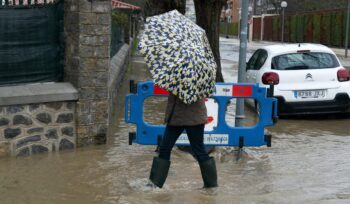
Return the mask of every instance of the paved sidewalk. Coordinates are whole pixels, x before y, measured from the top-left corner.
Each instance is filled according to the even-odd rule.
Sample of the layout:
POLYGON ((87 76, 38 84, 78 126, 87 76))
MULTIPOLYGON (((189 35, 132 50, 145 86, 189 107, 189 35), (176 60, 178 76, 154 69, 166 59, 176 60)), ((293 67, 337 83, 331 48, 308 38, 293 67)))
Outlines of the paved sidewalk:
MULTIPOLYGON (((344 67, 350 68, 350 50, 349 48, 348 54, 348 58, 345 58, 345 49, 341 48, 334 48, 330 47, 338 57, 344 67)), ((263 46, 274 44, 282 44, 279 42, 261 41, 251 41, 253 42, 248 42, 247 49, 250 50, 255 50, 263 46)), ((238 37, 229 37, 231 38, 220 37, 220 41, 225 43, 226 44, 231 44, 239 46, 239 39, 236 38, 238 37)))

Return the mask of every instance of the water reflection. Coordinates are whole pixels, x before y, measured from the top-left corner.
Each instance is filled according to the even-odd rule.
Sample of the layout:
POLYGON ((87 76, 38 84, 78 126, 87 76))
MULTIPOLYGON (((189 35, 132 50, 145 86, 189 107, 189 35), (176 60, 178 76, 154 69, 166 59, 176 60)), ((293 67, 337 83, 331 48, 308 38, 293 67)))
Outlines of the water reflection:
MULTIPOLYGON (((152 159, 155 155, 154 146, 128 145, 128 132, 135 130, 134 126, 125 124, 123 120, 123 99, 116 107, 116 112, 107 145, 84 148, 66 152, 37 155, 30 157, 0 159, 0 185, 1 203, 24 203, 28 204, 47 203, 109 203, 214 203, 266 203, 270 204, 291 203, 350 203, 350 131, 348 118, 339 118, 327 120, 307 119, 287 119, 280 120, 275 127, 267 129, 273 136, 272 147, 245 148, 243 159, 236 161, 235 155, 236 151, 232 148, 220 147, 212 155, 217 159, 218 176, 220 187, 214 190, 204 190, 198 164, 192 156, 175 148, 172 157, 172 162, 168 179, 163 189, 150 189, 145 186, 148 177, 152 159)), ((128 72, 124 85, 118 94, 121 99, 128 91, 128 80, 131 78, 141 82, 150 78, 143 64, 135 64, 128 72)), ((156 105, 150 100, 145 106, 147 118, 154 116, 150 121, 162 122, 164 107, 156 105)), ((248 121, 254 122, 254 113, 247 107, 246 112, 248 121)), ((234 111, 228 113, 229 121, 234 119, 234 111)))

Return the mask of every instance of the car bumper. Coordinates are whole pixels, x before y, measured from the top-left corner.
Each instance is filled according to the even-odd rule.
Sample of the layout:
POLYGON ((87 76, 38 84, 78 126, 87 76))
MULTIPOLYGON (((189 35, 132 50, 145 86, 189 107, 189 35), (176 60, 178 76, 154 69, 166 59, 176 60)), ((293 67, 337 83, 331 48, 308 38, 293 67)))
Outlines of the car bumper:
POLYGON ((321 101, 295 102, 286 102, 284 98, 280 96, 275 96, 278 100, 278 113, 280 116, 289 115, 298 115, 319 114, 323 114, 340 113, 349 112, 350 110, 350 102, 349 95, 345 93, 338 93, 335 98, 334 100, 321 101))

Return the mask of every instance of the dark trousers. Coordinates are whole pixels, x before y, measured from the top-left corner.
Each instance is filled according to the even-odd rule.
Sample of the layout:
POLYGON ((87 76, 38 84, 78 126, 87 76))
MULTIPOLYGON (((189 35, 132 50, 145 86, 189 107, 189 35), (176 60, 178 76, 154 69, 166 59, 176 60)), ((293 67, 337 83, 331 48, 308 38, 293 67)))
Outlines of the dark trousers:
POLYGON ((202 162, 210 159, 210 158, 206 150, 203 142, 204 130, 204 124, 200 125, 192 126, 173 126, 167 125, 165 131, 164 136, 161 143, 159 151, 159 156, 161 159, 170 160, 171 151, 176 142, 176 141, 183 131, 186 130, 187 135, 190 142, 193 153, 196 158, 199 162, 202 162))

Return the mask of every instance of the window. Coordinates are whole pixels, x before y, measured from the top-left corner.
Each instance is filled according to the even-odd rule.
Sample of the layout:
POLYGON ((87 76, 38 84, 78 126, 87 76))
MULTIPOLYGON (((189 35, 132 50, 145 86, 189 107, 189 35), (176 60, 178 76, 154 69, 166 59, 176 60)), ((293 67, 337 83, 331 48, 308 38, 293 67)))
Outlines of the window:
POLYGON ((274 57, 272 61, 272 69, 281 70, 286 70, 307 69, 317 69, 330 68, 334 68, 339 66, 339 64, 334 55, 328 53, 308 52, 304 52, 302 53, 296 53, 286 54, 274 57))
POLYGON ((267 51, 262 49, 260 49, 256 51, 250 59, 248 63, 247 64, 247 69, 254 70, 258 70, 262 67, 266 60, 268 56, 267 51))

